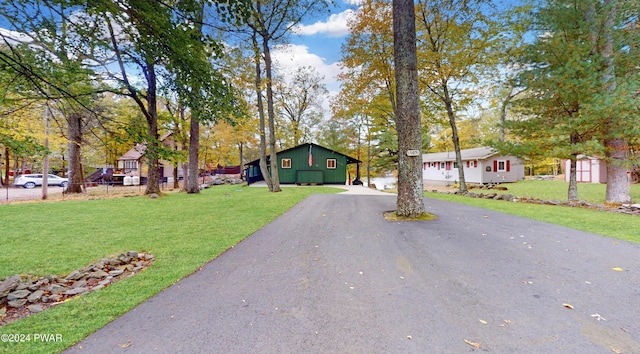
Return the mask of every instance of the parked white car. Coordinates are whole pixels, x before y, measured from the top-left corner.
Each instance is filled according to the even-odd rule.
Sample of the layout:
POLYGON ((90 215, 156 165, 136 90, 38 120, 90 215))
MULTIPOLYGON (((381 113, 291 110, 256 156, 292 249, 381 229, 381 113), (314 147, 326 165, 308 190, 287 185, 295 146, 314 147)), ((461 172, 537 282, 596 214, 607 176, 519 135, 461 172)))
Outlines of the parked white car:
MULTIPOLYGON (((24 174, 17 177, 14 182, 14 186, 21 186, 28 189, 31 189, 42 185, 43 175, 41 174, 24 174)), ((56 175, 48 174, 48 185, 51 185, 65 187, 68 185, 68 178, 63 178, 56 175)))

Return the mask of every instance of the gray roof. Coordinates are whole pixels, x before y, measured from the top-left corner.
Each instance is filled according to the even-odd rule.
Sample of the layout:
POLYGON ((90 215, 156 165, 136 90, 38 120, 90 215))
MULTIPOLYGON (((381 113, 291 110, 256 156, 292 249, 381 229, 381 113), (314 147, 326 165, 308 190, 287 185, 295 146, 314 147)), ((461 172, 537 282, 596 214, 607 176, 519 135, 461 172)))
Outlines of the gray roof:
MULTIPOLYGON (((495 155, 499 152, 493 148, 489 147, 478 147, 480 148, 465 149, 461 150, 461 156, 463 161, 472 160, 483 160, 495 155)), ((422 157, 423 162, 455 161, 456 159, 455 151, 450 151, 446 152, 442 152, 423 154, 422 157)))

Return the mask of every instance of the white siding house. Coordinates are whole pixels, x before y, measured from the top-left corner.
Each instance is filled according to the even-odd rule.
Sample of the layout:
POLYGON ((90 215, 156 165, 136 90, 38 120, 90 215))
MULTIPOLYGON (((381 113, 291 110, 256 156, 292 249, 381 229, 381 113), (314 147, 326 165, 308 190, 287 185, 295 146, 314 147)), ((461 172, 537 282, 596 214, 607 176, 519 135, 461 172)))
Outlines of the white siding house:
MULTIPOLYGON (((606 183, 607 179, 607 167, 605 161, 602 160, 595 157, 591 157, 582 155, 577 158, 576 165, 576 178, 577 182, 598 183, 606 183)), ((570 160, 566 159, 565 162, 565 181, 569 183, 570 173, 570 160)))
MULTIPOLYGON (((483 184, 492 183, 515 182, 524 179, 524 165, 521 160, 513 156, 499 155, 495 149, 488 147, 474 148, 461 150, 462 161, 466 183, 472 183, 483 184)), ((444 152, 423 154, 423 180, 425 184, 446 184, 458 182, 459 177, 456 159, 455 152, 444 152)))

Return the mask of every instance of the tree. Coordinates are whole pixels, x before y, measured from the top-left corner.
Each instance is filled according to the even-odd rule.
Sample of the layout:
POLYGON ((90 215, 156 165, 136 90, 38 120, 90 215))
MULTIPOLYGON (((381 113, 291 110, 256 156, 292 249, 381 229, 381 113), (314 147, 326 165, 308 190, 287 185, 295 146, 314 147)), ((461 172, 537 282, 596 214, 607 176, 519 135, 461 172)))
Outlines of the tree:
POLYGON ((287 120, 287 124, 286 129, 292 139, 289 147, 296 146, 304 142, 311 142, 312 128, 320 123, 323 114, 321 104, 323 99, 328 93, 326 87, 322 82, 323 78, 311 67, 298 67, 289 82, 285 82, 284 78, 277 84, 275 92, 275 98, 279 115, 287 120))
POLYGON ((571 159, 568 199, 577 200, 576 162, 580 154, 605 155, 612 175, 607 187, 607 201, 620 203, 629 200, 627 169, 628 138, 637 134, 637 114, 638 70, 634 69, 630 59, 638 45, 638 36, 627 36, 627 29, 623 24, 628 22, 628 17, 619 15, 616 2, 592 0, 586 1, 559 0, 547 2, 535 15, 537 40, 528 47, 522 59, 524 69, 519 78, 528 91, 514 103, 529 114, 517 121, 509 121, 506 125, 518 139, 504 144, 519 156, 542 157, 561 157, 571 159), (626 79, 619 86, 616 81, 618 77, 626 79))
MULTIPOLYGON (((493 64, 491 60, 491 50, 499 40, 496 24, 490 17, 491 3, 485 0, 435 0, 433 1, 419 1, 418 8, 420 52, 419 57, 420 78, 428 93, 441 103, 446 114, 451 128, 451 136, 458 166, 462 166, 460 140, 456 122, 458 112, 466 107, 472 100, 470 86, 478 84, 484 68, 493 64)), ((467 191, 463 168, 458 168, 461 193, 467 191)))
POLYGON ((630 71, 623 68, 617 68, 616 57, 624 57, 629 52, 625 47, 634 49, 636 55, 640 41, 638 37, 638 28, 626 29, 635 32, 635 36, 627 37, 625 41, 616 42, 614 30, 630 22, 637 24, 640 7, 637 3, 631 4, 616 0, 592 0, 588 2, 585 19, 588 25, 590 42, 592 47, 592 54, 597 58, 596 62, 600 67, 598 80, 602 86, 601 97, 596 98, 599 104, 607 106, 612 109, 615 104, 617 109, 603 112, 605 119, 603 135, 603 143, 607 160, 607 184, 605 200, 610 203, 619 203, 630 202, 629 181, 628 171, 631 167, 628 162, 629 154, 629 128, 637 131, 637 124, 628 124, 638 113, 636 95, 638 91, 637 81, 638 77, 637 66, 630 71), (635 83, 630 87, 619 87, 617 76, 624 77, 624 81, 631 79, 627 74, 635 76, 635 83), (628 89, 635 90, 630 93, 628 89))
POLYGON ((397 212, 399 216, 415 218, 425 213, 422 178, 422 144, 420 120, 420 110, 417 67, 415 17, 413 0, 393 0, 394 54, 397 104, 396 119, 396 126, 398 133, 398 183, 397 212), (409 154, 412 150, 416 154, 409 154))
POLYGON ((91 71, 84 61, 86 57, 82 51, 86 48, 82 42, 85 33, 96 30, 96 23, 74 26, 68 18, 72 12, 64 3, 41 1, 32 2, 11 2, 2 8, 0 14, 15 30, 5 37, 5 45, 11 48, 10 53, 3 58, 10 69, 23 76, 30 87, 27 92, 32 93, 23 99, 48 101, 48 105, 56 107, 66 121, 69 159, 69 184, 66 193, 83 193, 84 181, 81 148, 87 120, 93 115, 90 101, 93 95, 102 91, 91 71), (22 51, 16 46, 28 46, 28 51, 22 51))
MULTIPOLYGON (((210 54, 215 54, 219 46, 209 42, 212 51, 206 52, 201 27, 204 8, 208 1, 187 0, 172 3, 162 3, 131 1, 117 2, 105 1, 91 2, 86 8, 88 16, 83 20, 90 22, 99 19, 103 21, 105 31, 97 33, 93 38, 93 44, 101 47, 106 56, 100 58, 92 57, 106 69, 102 72, 119 85, 115 92, 133 98, 145 119, 147 130, 145 155, 149 164, 146 194, 159 193, 159 160, 162 150, 158 133, 158 101, 159 85, 165 85, 176 89, 180 98, 191 111, 191 115, 197 123, 200 119, 211 119, 222 110, 227 110, 233 103, 228 84, 212 68, 210 54), (115 59, 120 72, 110 70, 111 53, 115 59), (133 68, 138 68, 140 76, 134 81, 132 77, 133 68)), ((226 15, 232 19, 242 7, 240 1, 230 1, 223 6, 226 15)), ((194 140, 191 144, 192 148, 197 149, 197 131, 191 133, 194 140)), ((197 157, 189 166, 197 169, 197 157)), ((192 123, 190 128, 196 130, 198 125, 192 123)))

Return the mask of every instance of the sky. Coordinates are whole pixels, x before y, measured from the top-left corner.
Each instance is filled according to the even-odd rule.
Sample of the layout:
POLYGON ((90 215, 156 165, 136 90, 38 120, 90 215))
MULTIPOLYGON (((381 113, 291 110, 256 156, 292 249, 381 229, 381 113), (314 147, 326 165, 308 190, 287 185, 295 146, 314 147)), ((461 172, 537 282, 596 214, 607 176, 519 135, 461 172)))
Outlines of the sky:
MULTIPOLYGON (((322 77, 331 97, 339 93, 340 85, 337 76, 340 71, 339 65, 341 58, 341 45, 345 42, 348 35, 347 18, 353 15, 359 0, 336 0, 336 4, 330 8, 330 12, 326 16, 305 21, 296 29, 296 34, 290 37, 290 44, 276 48, 272 52, 273 58, 284 71, 292 71, 299 66, 312 66, 317 70, 318 74, 322 77)), ((325 109, 325 118, 329 118, 329 98, 322 104, 325 109)))

